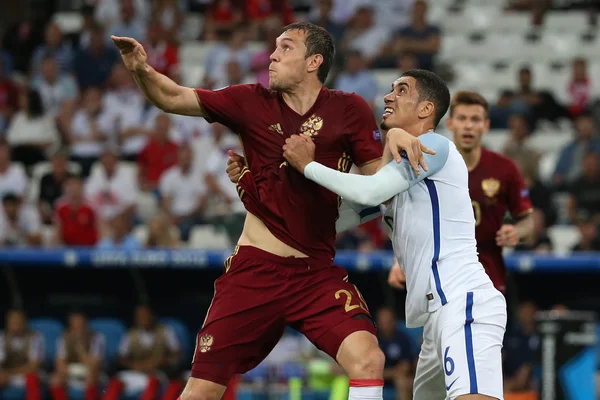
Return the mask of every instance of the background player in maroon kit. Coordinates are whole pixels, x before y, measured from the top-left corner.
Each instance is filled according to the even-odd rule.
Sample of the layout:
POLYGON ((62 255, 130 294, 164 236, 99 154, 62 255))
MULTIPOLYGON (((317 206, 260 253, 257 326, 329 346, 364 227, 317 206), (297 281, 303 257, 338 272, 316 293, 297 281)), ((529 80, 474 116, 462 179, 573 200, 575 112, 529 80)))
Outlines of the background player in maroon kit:
MULTIPOLYGON (((320 145, 316 157, 324 165, 346 171, 355 163, 363 174, 373 174, 378 167, 382 148, 377 136, 375 120, 367 103, 356 95, 326 89, 322 86, 333 60, 334 48, 331 36, 323 29, 307 23, 289 25, 278 39, 276 49, 271 57, 269 90, 260 85, 237 85, 214 91, 181 87, 149 66, 142 46, 135 39, 113 37, 126 65, 149 100, 164 111, 201 117, 224 124, 240 135, 246 158, 248 176, 252 176, 252 198, 244 202, 249 209, 243 233, 233 256, 226 262, 224 275, 215 282, 215 296, 198 337, 191 376, 181 399, 217 399, 221 397, 230 378, 254 367, 265 357, 279 340, 287 324, 301 331, 316 345, 338 361, 351 377, 350 399, 382 398, 384 356, 378 345, 368 309, 356 287, 348 282, 346 271, 333 265, 335 230, 339 201, 337 196, 306 179, 286 164, 281 150, 286 138, 299 132, 310 136, 320 145)), ((417 139, 406 134, 407 148, 417 139)), ((245 191, 240 188, 240 196, 245 197, 245 191)))
MULTIPOLYGON (((447 126, 453 133, 453 141, 464 159, 469 171, 469 188, 476 220, 476 238, 480 261, 497 289, 504 293, 506 289, 506 268, 502 254, 502 247, 513 247, 522 240, 527 238, 533 233, 534 225, 531 203, 521 175, 515 163, 503 155, 484 149, 481 144, 482 135, 489 130, 489 107, 487 101, 478 93, 467 91, 456 92, 452 99, 447 126), (515 222, 514 224, 502 224, 507 210, 515 222)), ((396 264, 392 269, 388 280, 391 285, 398 288, 403 286, 404 279, 401 269, 396 264)))

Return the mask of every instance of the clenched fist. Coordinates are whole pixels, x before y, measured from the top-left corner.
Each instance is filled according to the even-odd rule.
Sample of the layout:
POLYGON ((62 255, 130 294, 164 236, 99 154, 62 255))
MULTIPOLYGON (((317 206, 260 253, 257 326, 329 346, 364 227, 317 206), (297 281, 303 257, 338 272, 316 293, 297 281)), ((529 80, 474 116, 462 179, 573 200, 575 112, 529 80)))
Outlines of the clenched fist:
POLYGON ((301 173, 303 173, 306 166, 315 159, 315 145, 313 141, 309 136, 303 135, 293 135, 286 140, 283 149, 284 151, 283 156, 289 163, 292 166, 301 173))
POLYGON ((126 37, 111 36, 111 38, 117 47, 118 47, 124 63, 128 70, 132 72, 141 72, 145 71, 148 65, 147 62, 147 55, 143 47, 139 42, 132 38, 126 37))

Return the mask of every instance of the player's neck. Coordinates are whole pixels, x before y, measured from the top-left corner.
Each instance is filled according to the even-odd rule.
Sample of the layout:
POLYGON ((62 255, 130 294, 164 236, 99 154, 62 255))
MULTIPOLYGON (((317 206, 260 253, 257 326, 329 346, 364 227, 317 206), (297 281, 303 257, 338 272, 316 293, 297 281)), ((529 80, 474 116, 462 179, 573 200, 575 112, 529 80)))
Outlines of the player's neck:
POLYGON ((416 137, 426 134, 430 132, 434 132, 434 128, 431 124, 427 123, 427 125, 424 121, 416 124, 412 126, 404 127, 403 129, 407 132, 416 137))
POLYGON ((297 87, 293 90, 286 92, 282 92, 282 97, 286 104, 295 112, 300 115, 306 114, 312 107, 316 101, 323 86, 320 82, 317 84, 313 84, 297 87))
POLYGON ((458 149, 461 154, 467 166, 469 172, 473 170, 479 164, 481 157, 481 147, 477 147, 468 152, 458 149))

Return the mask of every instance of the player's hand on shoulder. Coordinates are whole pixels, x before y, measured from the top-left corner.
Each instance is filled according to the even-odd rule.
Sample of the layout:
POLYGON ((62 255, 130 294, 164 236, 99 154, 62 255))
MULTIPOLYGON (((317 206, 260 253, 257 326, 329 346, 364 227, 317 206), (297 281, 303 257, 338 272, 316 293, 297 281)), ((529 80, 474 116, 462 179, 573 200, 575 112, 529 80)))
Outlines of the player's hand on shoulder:
POLYGON ((404 273, 399 265, 398 261, 396 261, 390 270, 388 277, 388 284, 394 288, 399 289, 405 289, 406 285, 406 278, 404 273))
POLYGON ((147 66, 147 55, 142 45, 135 39, 127 37, 118 37, 113 35, 111 38, 119 50, 125 65, 131 72, 143 71, 147 66))
POLYGON ((300 172, 303 173, 306 166, 315 159, 315 145, 311 137, 304 135, 292 135, 291 137, 287 138, 283 147, 283 155, 290 165, 300 172))
POLYGON ((426 172, 428 169, 424 157, 424 153, 434 155, 437 153, 426 146, 416 137, 404 130, 399 128, 392 128, 387 132, 386 141, 394 159, 399 163, 402 161, 401 152, 405 151, 409 161, 416 174, 420 175, 419 164, 426 172))
POLYGON ((501 247, 512 247, 516 246, 519 242, 519 236, 517 230, 515 226, 511 224, 504 224, 496 234, 496 244, 501 247))
POLYGON ((241 176, 243 169, 245 165, 245 158, 241 155, 236 153, 229 149, 228 153, 229 157, 227 163, 227 167, 226 171, 228 175, 228 177, 232 183, 237 184, 241 176))

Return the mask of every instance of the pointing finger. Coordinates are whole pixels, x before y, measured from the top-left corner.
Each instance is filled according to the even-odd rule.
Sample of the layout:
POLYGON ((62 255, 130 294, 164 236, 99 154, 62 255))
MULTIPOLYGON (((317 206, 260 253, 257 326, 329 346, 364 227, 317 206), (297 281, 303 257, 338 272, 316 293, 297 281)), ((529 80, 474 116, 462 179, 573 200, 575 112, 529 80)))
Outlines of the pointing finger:
POLYGON ((397 163, 400 163, 401 161, 401 157, 397 146, 395 145, 393 145, 389 147, 393 157, 397 163))
POLYGON ((435 155, 436 153, 435 151, 429 148, 421 143, 420 144, 420 148, 422 152, 432 155, 435 155))

